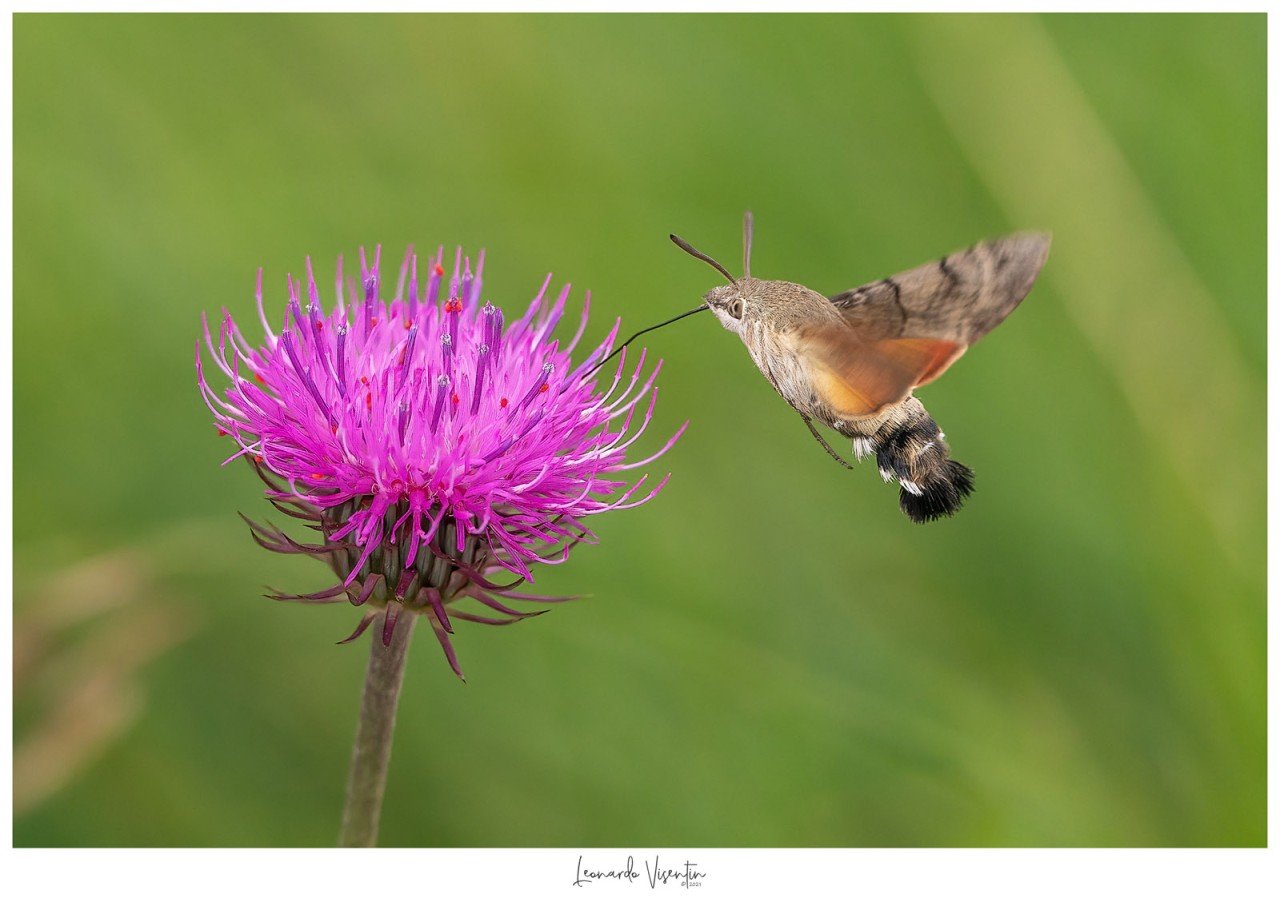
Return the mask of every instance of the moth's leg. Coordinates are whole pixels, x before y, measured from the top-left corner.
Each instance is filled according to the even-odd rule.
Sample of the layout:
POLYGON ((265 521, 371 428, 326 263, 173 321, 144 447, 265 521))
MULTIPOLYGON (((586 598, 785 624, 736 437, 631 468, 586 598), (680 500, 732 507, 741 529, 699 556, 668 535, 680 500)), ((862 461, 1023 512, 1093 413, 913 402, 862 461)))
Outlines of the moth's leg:
POLYGON ((852 470, 853 466, 840 456, 827 442, 811 423, 811 419, 806 415, 799 413, 802 419, 814 437, 826 450, 828 454, 845 468, 852 470))

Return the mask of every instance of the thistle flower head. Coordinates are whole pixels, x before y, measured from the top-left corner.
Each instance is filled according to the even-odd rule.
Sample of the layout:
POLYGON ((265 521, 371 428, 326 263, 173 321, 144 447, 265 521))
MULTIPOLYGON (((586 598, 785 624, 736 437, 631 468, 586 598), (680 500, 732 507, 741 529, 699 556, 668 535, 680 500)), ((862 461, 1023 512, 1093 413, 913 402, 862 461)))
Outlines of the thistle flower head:
POLYGON ((644 352, 633 366, 623 356, 601 385, 593 368, 612 348, 619 324, 576 366, 570 358, 587 324, 587 303, 573 338, 563 347, 551 334, 565 310, 569 286, 548 301, 549 275, 523 315, 510 322, 499 307, 481 300, 482 252, 474 271, 459 249, 447 273, 442 248, 421 268, 410 248, 393 299, 383 299, 379 250, 370 266, 362 250, 360 284, 344 280, 339 258, 335 304, 326 313, 308 260, 306 286, 290 277, 283 324, 278 335, 268 326, 258 271, 257 302, 266 340, 251 345, 225 310, 215 339, 205 319, 204 348, 230 384, 220 391, 206 380, 199 343, 196 354, 198 384, 219 431, 238 444, 229 461, 245 456, 267 485, 266 496, 279 511, 308 523, 322 537, 315 543, 297 542, 275 526, 248 521, 255 541, 272 551, 308 554, 327 560, 339 579, 328 589, 299 596, 275 592, 273 598, 317 602, 349 601, 367 609, 351 641, 386 611, 381 636, 387 645, 402 613, 419 613, 429 620, 454 671, 462 675, 449 638, 453 618, 501 625, 543 612, 516 611, 502 600, 560 601, 516 591, 540 563, 561 563, 574 543, 595 538, 583 522, 592 514, 644 504, 667 482, 646 488, 647 474, 631 484, 619 475, 661 455, 677 440, 683 427, 649 458, 628 462, 627 452, 652 419, 660 362, 644 377, 644 352), (463 598, 482 606, 468 611, 463 598))

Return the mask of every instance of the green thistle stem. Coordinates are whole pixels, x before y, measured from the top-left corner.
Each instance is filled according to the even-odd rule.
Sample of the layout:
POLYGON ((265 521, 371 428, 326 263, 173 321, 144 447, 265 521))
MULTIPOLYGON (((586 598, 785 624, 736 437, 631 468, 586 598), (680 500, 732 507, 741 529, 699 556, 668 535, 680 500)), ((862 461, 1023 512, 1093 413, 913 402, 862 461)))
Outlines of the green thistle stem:
POLYGON ((391 751, 397 704, 411 635, 417 614, 402 612, 389 647, 383 647, 381 632, 385 616, 376 620, 372 629, 372 644, 347 785, 346 798, 338 844, 342 847, 371 847, 376 846, 380 815, 391 751))

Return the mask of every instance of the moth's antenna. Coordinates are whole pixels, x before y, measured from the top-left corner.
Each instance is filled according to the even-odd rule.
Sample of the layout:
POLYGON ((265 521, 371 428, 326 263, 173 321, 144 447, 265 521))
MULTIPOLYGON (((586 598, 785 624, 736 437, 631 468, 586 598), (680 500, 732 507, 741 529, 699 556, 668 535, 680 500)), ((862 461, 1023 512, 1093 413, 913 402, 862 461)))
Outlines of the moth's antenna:
POLYGON ((753 227, 753 217, 751 211, 747 210, 744 215, 743 234, 744 259, 743 264, 744 278, 750 278, 750 259, 752 243, 753 227))
POLYGON ((679 247, 686 252, 710 265, 722 274, 735 286, 737 286, 737 281, 722 265, 707 255, 696 249, 684 240, 671 233, 670 239, 679 247))
POLYGON ((642 335, 665 326, 686 317, 709 308, 705 303, 693 309, 685 312, 659 324, 638 331, 617 347, 599 363, 584 375, 584 378, 590 376, 637 338, 642 335))

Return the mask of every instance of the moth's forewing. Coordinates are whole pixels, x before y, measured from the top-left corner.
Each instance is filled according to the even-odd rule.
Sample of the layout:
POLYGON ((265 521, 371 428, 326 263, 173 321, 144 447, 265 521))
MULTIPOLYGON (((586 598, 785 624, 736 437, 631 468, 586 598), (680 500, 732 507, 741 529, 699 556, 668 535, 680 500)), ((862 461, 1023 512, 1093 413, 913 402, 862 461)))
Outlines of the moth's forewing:
MULTIPOLYGON (((982 243, 902 273, 831 297, 846 321, 862 340, 869 343, 900 338, 941 340, 965 346, 971 345, 1004 320, 1028 293, 1047 257, 1050 241, 1048 234, 1025 232, 982 243)), ((940 374, 941 369, 932 372, 922 383, 940 374)))

